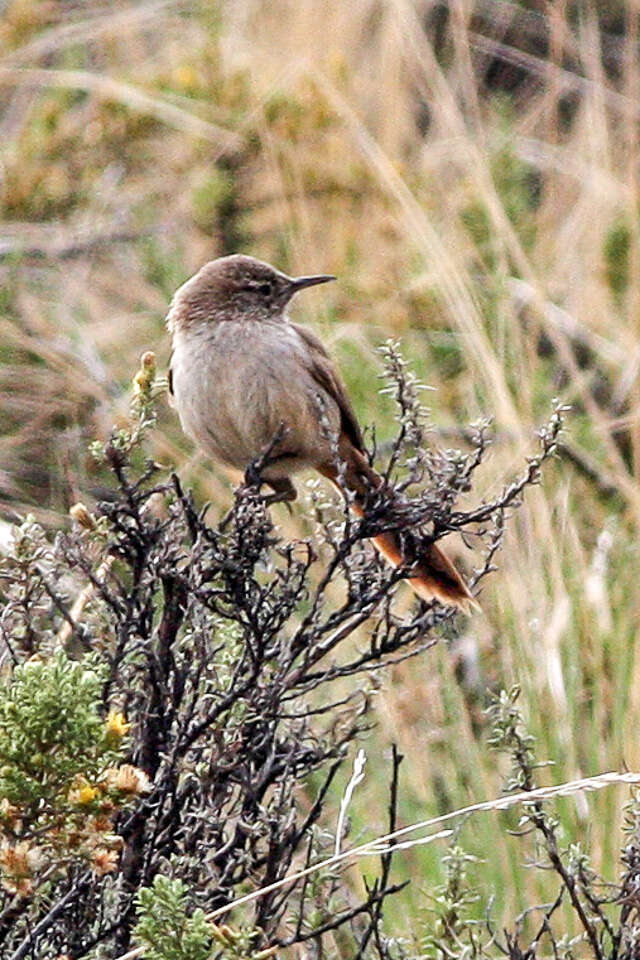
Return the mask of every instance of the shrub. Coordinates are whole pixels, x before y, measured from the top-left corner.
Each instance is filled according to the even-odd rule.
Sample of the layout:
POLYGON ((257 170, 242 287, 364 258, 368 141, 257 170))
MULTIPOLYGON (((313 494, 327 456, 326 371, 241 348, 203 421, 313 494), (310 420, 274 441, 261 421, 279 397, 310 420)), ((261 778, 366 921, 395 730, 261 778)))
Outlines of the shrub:
MULTIPOLYGON (((434 451, 427 443, 418 387, 393 344, 384 347, 391 392, 398 406, 398 429, 383 470, 392 488, 373 492, 364 518, 356 520, 315 486, 310 493, 316 526, 312 539, 288 542, 279 533, 254 482, 260 463, 252 465, 225 520, 210 526, 176 476, 143 457, 145 437, 154 422, 154 399, 163 384, 156 377, 154 357, 146 354, 134 382, 133 422, 92 450, 110 469, 114 488, 93 512, 79 504, 72 510, 73 529, 51 540, 31 522, 16 533, 14 555, 4 561, 2 633, 13 673, 3 686, 0 727, 6 800, 2 830, 37 880, 29 886, 5 882, 0 923, 11 957, 114 957, 128 950, 134 935, 150 957, 204 957, 211 935, 215 956, 270 956, 278 949, 339 934, 344 956, 393 956, 400 948, 382 934, 383 903, 402 886, 390 880, 392 849, 383 850, 379 877, 358 901, 331 866, 295 883, 263 893, 244 914, 241 928, 206 926, 203 913, 227 906, 241 892, 281 881, 297 863, 321 860, 328 841, 320 826, 330 786, 351 745, 368 723, 372 673, 435 646, 442 626, 453 623, 456 612, 433 601, 400 616, 394 595, 407 570, 387 567, 366 540, 390 526, 406 537, 435 541, 448 532, 473 533, 482 555, 473 586, 491 572, 507 517, 554 450, 563 419, 559 408, 540 434, 540 451, 496 499, 464 510, 458 500, 468 492, 490 442, 486 423, 470 431, 472 452, 434 451), (36 871, 29 858, 36 838, 47 851, 36 871)), ((396 753, 391 771, 390 829, 395 824, 399 758, 396 753)))

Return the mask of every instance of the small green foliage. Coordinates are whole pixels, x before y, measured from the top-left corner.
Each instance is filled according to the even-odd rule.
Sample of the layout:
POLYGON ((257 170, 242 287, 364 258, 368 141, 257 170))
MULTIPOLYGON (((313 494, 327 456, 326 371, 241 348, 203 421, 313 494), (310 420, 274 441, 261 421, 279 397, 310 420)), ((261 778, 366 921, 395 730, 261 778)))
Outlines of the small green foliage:
POLYGON ((156 358, 153 352, 147 350, 141 357, 139 369, 133 379, 133 395, 130 409, 132 422, 131 427, 114 430, 107 442, 93 441, 89 447, 91 454, 98 463, 108 462, 113 464, 118 461, 123 462, 141 442, 147 432, 155 426, 157 417, 156 408, 156 399, 167 390, 167 380, 157 376, 156 358))
POLYGON ((0 682, 0 886, 6 891, 30 898, 49 877, 59 875, 75 862, 82 861, 100 876, 116 870, 121 841, 115 833, 113 818, 132 798, 150 788, 145 773, 130 765, 118 765, 129 726, 121 712, 111 711, 105 720, 101 715, 105 670, 92 656, 73 662, 61 648, 48 659, 33 658, 19 665, 0 682))
MULTIPOLYGON (((5 260, 6 277, 0 287, 0 316, 15 318, 16 310, 17 295, 20 288, 19 283, 19 271, 21 256, 19 252, 14 253, 16 254, 8 255, 5 260)), ((0 359, 3 358, 7 345, 3 345, 3 351, 0 355, 0 359)))
POLYGON ((71 661, 63 651, 58 651, 49 661, 31 660, 17 667, 11 678, 4 679, 0 685, 0 795, 24 811, 51 808, 69 789, 76 777, 93 778, 118 757, 109 740, 104 721, 100 715, 102 676, 102 669, 93 660, 71 661))
POLYGON ((587 882, 593 883, 596 878, 591 866, 591 862, 589 856, 580 843, 570 843, 567 850, 567 870, 569 874, 585 885, 587 882))
MULTIPOLYGON (((506 792, 534 791, 538 785, 535 778, 535 770, 547 766, 548 762, 537 760, 535 752, 535 739, 527 730, 524 719, 517 703, 521 691, 519 685, 514 685, 509 691, 502 690, 493 700, 487 711, 491 724, 489 744, 497 750, 508 754, 511 759, 511 773, 505 784, 506 792)), ((527 804, 520 820, 520 826, 524 827, 530 823, 543 833, 546 844, 556 846, 555 832, 559 821, 538 803, 534 803, 531 807, 527 804)))
POLYGON ((252 943, 260 935, 259 931, 245 928, 233 928, 226 924, 217 925, 212 923, 211 927, 215 941, 223 947, 221 957, 225 960, 264 960, 275 955, 275 948, 267 948, 257 951, 253 949, 252 943))
POLYGON ((492 236, 491 223, 488 211, 486 206, 483 202, 473 200, 461 212, 461 220, 473 242, 479 251, 484 254, 489 250, 492 236))
MULTIPOLYGON (((536 238, 536 227, 535 212, 539 204, 540 185, 539 176, 534 167, 523 160, 516 150, 512 135, 513 123, 513 107, 509 101, 496 98, 494 102, 500 125, 490 159, 490 170, 494 188, 500 199, 504 212, 518 235, 523 247, 527 249, 532 247, 536 238)), ((483 188, 461 209, 461 220, 487 269, 494 269, 498 263, 496 256, 498 230, 483 188)))
POLYGON ((134 938, 143 946, 145 960, 211 960, 212 956, 225 960, 265 960, 274 955, 274 949, 255 950, 254 943, 260 932, 252 929, 234 928, 226 924, 218 925, 208 921, 202 909, 192 909, 187 886, 179 879, 173 879, 157 874, 151 886, 141 888, 137 896, 138 919, 134 931, 134 938))
POLYGON ((422 944, 427 951, 426 956, 446 957, 457 956, 475 956, 477 949, 474 926, 468 915, 468 907, 479 899, 468 879, 468 864, 479 862, 477 858, 468 854, 457 844, 452 846, 443 858, 446 874, 445 883, 435 891, 433 897, 435 918, 422 944))
POLYGON ((628 223, 620 219, 610 229, 605 240, 604 249, 605 266, 607 282, 612 292, 619 297, 623 294, 627 288, 629 280, 629 266, 631 243, 631 233, 628 223))
POLYGON ((513 762, 512 775, 506 785, 507 792, 533 789, 532 772, 537 765, 533 748, 535 740, 525 729, 522 713, 516 704, 520 694, 520 686, 514 685, 509 691, 503 690, 494 698, 487 711, 491 724, 490 745, 497 750, 511 754, 513 762))
POLYGON ((629 908, 624 910, 624 920, 621 925, 621 956, 634 957, 640 955, 640 908, 636 894, 640 884, 640 791, 634 789, 631 800, 625 808, 624 832, 625 836, 621 857, 623 868, 621 887, 620 903, 628 904, 629 908))
POLYGON ((207 960, 211 957, 214 941, 213 929, 201 909, 190 910, 186 885, 180 880, 157 875, 150 887, 142 888, 137 895, 138 919, 133 936, 144 947, 145 960, 207 960))
POLYGON ((515 151, 512 142, 508 142, 497 154, 493 160, 492 167, 493 178, 503 203, 505 211, 511 222, 518 232, 525 247, 530 247, 535 239, 535 222, 533 214, 538 204, 538 184, 534 168, 522 160, 515 151))
POLYGON ((3 620, 4 627, 11 639, 12 648, 17 652, 31 655, 45 648, 49 639, 44 625, 45 615, 49 602, 45 580, 45 570, 50 566, 52 555, 51 547, 42 528, 37 524, 32 516, 28 515, 22 524, 13 527, 11 548, 6 556, 0 556, 0 598, 4 601, 3 620))
POLYGON ((294 136, 299 133, 305 122, 305 110, 304 105, 298 97, 278 91, 271 95, 265 104, 265 119, 269 126, 280 129, 294 136))
POLYGON ((236 202, 235 194, 236 186, 230 171, 220 167, 208 174, 195 188, 192 193, 192 205, 194 221, 204 232, 211 233, 220 215, 224 215, 230 205, 236 202))
MULTIPOLYGON (((29 571, 33 572, 31 568, 45 560, 50 551, 43 529, 35 522, 32 515, 28 515, 22 524, 13 528, 13 548, 11 559, 16 564, 24 565, 29 571)), ((8 564, 13 568, 13 563, 8 564)))
POLYGON ((453 378, 459 376, 465 367, 466 363, 459 338, 447 331, 439 331, 431 336, 431 348, 434 366, 444 378, 453 378))
POLYGON ((180 250, 173 247, 169 248, 159 242, 157 237, 152 236, 146 238, 141 242, 139 250, 141 261, 141 266, 144 272, 145 280, 153 287, 157 288, 168 304, 176 289, 187 279, 182 263, 183 255, 180 250))

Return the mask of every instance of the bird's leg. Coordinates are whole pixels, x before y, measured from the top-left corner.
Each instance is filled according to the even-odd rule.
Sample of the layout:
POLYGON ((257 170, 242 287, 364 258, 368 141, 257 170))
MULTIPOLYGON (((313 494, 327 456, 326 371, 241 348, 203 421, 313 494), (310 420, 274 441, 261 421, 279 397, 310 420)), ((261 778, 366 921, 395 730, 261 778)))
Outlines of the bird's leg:
MULTIPOLYGON (((290 479, 286 477, 263 480, 258 473, 252 470, 250 466, 245 473, 245 485, 236 492, 236 498, 241 497, 246 494, 247 489, 259 489, 264 483, 272 488, 272 493, 261 495, 260 498, 266 507, 276 503, 284 502, 291 513, 290 503, 297 498, 297 491, 290 479)), ((227 513, 219 524, 219 528, 222 532, 228 524, 235 510, 235 505, 227 513)))
POLYGON ((283 441, 289 431, 282 421, 279 427, 269 444, 258 458, 251 461, 248 465, 245 472, 245 487, 255 487, 259 488, 265 483, 272 488, 273 492, 262 497, 265 506, 280 502, 289 503, 297 498, 297 491, 290 479, 286 476, 267 479, 262 477, 262 473, 266 466, 270 466, 279 461, 285 461, 291 459, 293 455, 290 451, 282 450, 283 441))
POLYGON ((265 481, 272 489, 273 493, 264 496, 263 501, 266 506, 276 503, 285 502, 291 513, 290 503, 297 498, 297 491, 291 480, 287 477, 282 478, 272 479, 265 481))
POLYGON ((262 451, 259 456, 250 461, 245 470, 245 486, 250 487, 254 486, 259 488, 263 484, 262 472, 266 466, 283 457, 288 455, 281 450, 284 437, 289 432, 283 420, 277 430, 269 442, 262 451))
MULTIPOLYGON (((269 479, 263 477, 261 472, 268 466, 279 460, 286 460, 293 455, 287 452, 279 452, 274 455, 274 451, 280 446, 287 431, 285 424, 281 423, 279 428, 269 444, 260 456, 250 461, 245 470, 243 486, 236 491, 236 500, 245 496, 250 492, 258 495, 266 507, 279 502, 285 502, 288 504, 297 498, 297 491, 290 479, 286 476, 269 479), (259 491, 265 482, 272 489, 272 493, 260 496, 259 491)), ((228 524, 234 511, 233 506, 220 523, 219 529, 223 530, 228 524)))

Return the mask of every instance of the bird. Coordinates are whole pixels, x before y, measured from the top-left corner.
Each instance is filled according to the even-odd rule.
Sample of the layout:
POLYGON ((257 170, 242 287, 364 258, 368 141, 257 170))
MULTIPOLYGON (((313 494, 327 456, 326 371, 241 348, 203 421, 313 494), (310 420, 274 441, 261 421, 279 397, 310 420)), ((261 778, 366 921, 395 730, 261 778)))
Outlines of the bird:
MULTIPOLYGON (((337 279, 326 274, 292 277, 267 263, 247 255, 233 254, 210 261, 174 292, 166 320, 172 343, 168 386, 183 429, 209 457, 230 469, 244 472, 269 450, 258 479, 271 489, 264 502, 294 501, 298 493, 291 478, 304 468, 313 468, 346 494, 357 516, 365 516, 368 498, 385 483, 366 458, 361 429, 343 381, 318 335, 289 319, 287 309, 293 297, 302 290, 337 279)), ((426 602, 436 600, 468 612, 479 606, 460 572, 437 544, 425 541, 406 576, 415 593, 426 602)), ((402 540, 392 529, 371 538, 376 548, 394 568, 404 562, 402 540)))

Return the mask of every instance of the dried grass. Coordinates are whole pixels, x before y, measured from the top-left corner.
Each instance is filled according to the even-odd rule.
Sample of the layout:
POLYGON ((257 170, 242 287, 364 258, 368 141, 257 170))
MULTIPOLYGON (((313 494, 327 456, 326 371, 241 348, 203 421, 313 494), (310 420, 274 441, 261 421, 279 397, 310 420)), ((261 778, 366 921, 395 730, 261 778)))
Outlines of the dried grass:
MULTIPOLYGON (((375 342, 399 334, 419 373, 433 386, 434 442, 469 414, 495 418, 495 477, 515 462, 553 395, 574 406, 568 442, 592 464, 592 476, 563 459, 512 527, 495 580, 461 645, 425 661, 423 673, 399 665, 379 696, 379 749, 394 738, 412 759, 408 804, 436 809, 499 793, 500 774, 482 739, 481 689, 519 679, 533 730, 565 780, 626 764, 640 769, 640 702, 637 677, 640 407, 639 365, 640 235, 637 224, 637 52, 621 16, 633 23, 632 3, 620 4, 621 18, 576 17, 573 3, 547 14, 496 0, 450 3, 449 24, 442 28, 442 6, 423 0, 223 3, 218 10, 173 2, 85 7, 80 17, 64 4, 12 2, 0 22, 2 106, 0 128, 5 145, 1 197, 7 242, 1 253, 3 319, 0 323, 0 508, 6 519, 27 508, 51 523, 77 492, 99 489, 101 479, 83 453, 86 439, 126 414, 128 382, 141 350, 152 347, 166 360, 168 349, 162 322, 170 292, 205 259, 238 246, 293 271, 331 270, 341 282, 300 304, 303 320, 313 322, 338 355, 363 423, 377 421, 384 441, 385 407, 375 388, 375 342), (599 612, 588 589, 604 530, 612 531, 607 567, 598 580, 599 612), (77 235, 103 237, 82 250, 77 235)), ((184 480, 222 512, 229 501, 229 482, 196 457, 168 412, 154 441, 157 456, 179 463, 184 480)), ((492 858, 486 874, 509 910, 526 900, 527 878, 519 879, 513 843, 499 831, 488 829, 473 851, 492 858)), ((619 804, 599 795, 589 825, 596 859, 611 861, 619 804)), ((302 504, 291 517, 278 509, 278 520, 292 533, 311 529, 302 504)), ((427 851, 409 851, 411 869, 438 872, 427 851)), ((365 805, 376 794, 373 774, 362 791, 365 805)))

